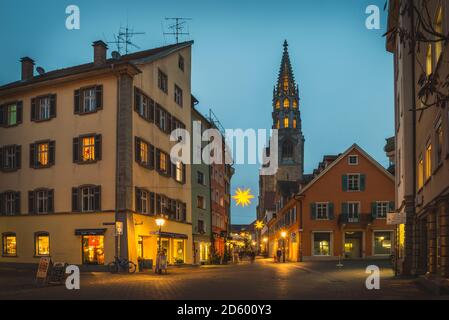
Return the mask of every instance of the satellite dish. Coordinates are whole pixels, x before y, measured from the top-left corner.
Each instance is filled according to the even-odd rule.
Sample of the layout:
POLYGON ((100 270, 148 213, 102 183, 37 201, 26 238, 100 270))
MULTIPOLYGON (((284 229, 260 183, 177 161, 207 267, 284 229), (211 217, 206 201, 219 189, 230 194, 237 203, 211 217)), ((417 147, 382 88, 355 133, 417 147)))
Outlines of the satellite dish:
POLYGON ((113 51, 111 54, 113 59, 115 60, 119 60, 121 57, 120 53, 117 51, 113 51))
POLYGON ((41 75, 45 74, 45 70, 41 67, 37 67, 36 70, 37 71, 39 75, 41 75))

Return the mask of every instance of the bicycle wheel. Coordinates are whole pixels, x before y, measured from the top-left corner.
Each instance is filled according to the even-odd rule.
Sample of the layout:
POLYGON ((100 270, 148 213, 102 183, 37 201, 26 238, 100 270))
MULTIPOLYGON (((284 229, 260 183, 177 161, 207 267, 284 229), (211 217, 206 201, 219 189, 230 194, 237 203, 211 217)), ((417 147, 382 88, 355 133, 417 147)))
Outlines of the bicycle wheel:
POLYGON ((128 269, 129 273, 135 273, 136 271, 136 264, 132 262, 128 262, 128 269))
POLYGON ((118 264, 114 262, 110 262, 108 265, 108 269, 110 273, 118 273, 118 264))

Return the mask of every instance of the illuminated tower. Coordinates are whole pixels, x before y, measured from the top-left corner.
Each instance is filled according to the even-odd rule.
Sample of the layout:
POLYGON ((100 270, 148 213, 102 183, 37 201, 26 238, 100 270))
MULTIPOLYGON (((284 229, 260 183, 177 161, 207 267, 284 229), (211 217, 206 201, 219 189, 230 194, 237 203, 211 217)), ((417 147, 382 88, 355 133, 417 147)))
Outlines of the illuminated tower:
POLYGON ((291 65, 288 49, 288 44, 285 40, 283 54, 277 84, 274 89, 273 94, 273 128, 278 130, 279 169, 276 175, 276 181, 301 181, 303 177, 304 165, 304 137, 302 133, 301 116, 299 108, 299 96, 298 87, 295 81, 291 65))

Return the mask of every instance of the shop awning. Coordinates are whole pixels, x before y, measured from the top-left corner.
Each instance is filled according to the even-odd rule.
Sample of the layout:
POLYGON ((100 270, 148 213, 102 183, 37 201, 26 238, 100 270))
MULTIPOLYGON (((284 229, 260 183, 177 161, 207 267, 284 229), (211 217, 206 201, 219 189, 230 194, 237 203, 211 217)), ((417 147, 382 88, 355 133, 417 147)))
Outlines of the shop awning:
POLYGON ((159 236, 160 234, 161 238, 166 238, 183 239, 188 239, 188 236, 184 234, 175 233, 167 232, 160 232, 158 231, 150 233, 159 236))
POLYGON ((75 235, 79 236, 88 235, 104 235, 107 229, 76 229, 75 231, 75 235))

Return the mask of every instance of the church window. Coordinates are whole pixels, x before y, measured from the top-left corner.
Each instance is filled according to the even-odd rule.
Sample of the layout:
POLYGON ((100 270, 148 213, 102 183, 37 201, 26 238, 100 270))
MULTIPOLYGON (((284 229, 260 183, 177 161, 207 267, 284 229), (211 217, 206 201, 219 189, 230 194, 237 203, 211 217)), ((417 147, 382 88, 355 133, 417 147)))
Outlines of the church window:
POLYGON ((293 119, 293 128, 296 129, 297 127, 297 120, 295 119, 293 119))
POLYGON ((282 146, 282 158, 292 158, 293 156, 293 145, 291 141, 288 140, 284 142, 282 146))
POLYGON ((276 109, 280 109, 280 102, 278 99, 276 102, 276 109))
POLYGON ((285 99, 284 100, 283 104, 284 108, 289 108, 290 104, 289 100, 287 98, 285 99))
POLYGON ((283 78, 283 85, 284 91, 287 91, 289 87, 289 79, 288 75, 285 75, 283 78))
POLYGON ((279 129, 280 127, 280 121, 281 120, 277 119, 276 128, 279 129))
POLYGON ((286 117, 284 119, 284 128, 289 128, 289 119, 290 118, 286 117))
POLYGON ((293 108, 295 108, 296 109, 298 105, 297 102, 296 98, 294 101, 293 99, 293 108))

